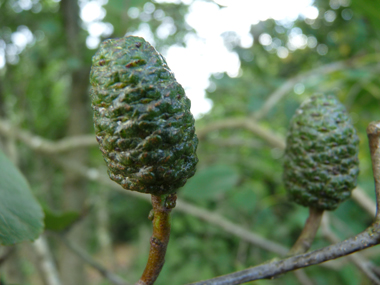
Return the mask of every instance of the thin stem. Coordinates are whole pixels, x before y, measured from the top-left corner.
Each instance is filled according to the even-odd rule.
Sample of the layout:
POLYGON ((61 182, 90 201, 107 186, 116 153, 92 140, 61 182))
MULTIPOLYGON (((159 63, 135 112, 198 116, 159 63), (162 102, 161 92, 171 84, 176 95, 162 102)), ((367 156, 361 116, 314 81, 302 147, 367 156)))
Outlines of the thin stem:
POLYGON ((288 256, 300 254, 307 252, 311 246, 320 225, 323 214, 324 211, 311 207, 309 209, 309 216, 305 223, 305 225, 301 233, 296 242, 293 246, 289 252, 288 256))
POLYGON ((372 161, 373 170, 373 174, 375 181, 375 187, 377 202, 377 210, 376 219, 378 220, 380 219, 380 215, 379 211, 380 207, 380 121, 376 121, 370 123, 367 128, 367 134, 369 139, 369 143, 372 161))
POLYGON ((171 194, 167 195, 158 196, 152 195, 153 216, 152 218, 153 228, 153 232, 152 236, 150 240, 151 245, 148 259, 147 264, 142 276, 136 285, 150 285, 154 283, 158 276, 164 264, 166 251, 169 240, 170 234, 170 216, 171 210, 175 207, 177 195, 175 194, 171 194))

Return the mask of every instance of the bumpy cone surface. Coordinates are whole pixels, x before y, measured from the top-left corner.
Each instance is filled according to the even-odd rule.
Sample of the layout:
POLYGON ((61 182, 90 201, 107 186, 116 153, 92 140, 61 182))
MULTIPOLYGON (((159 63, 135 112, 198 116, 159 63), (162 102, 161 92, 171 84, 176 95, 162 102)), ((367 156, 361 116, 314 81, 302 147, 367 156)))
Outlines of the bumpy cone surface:
POLYGON ((190 112, 190 101, 186 96, 183 88, 175 79, 164 58, 147 42, 142 38, 130 36, 116 39, 110 39, 103 42, 93 58, 90 76, 92 104, 94 112, 94 122, 97 139, 107 165, 110 178, 118 183, 125 189, 157 195, 172 193, 185 184, 188 178, 194 175, 197 161, 196 150, 198 142, 195 132, 193 116, 190 112))
POLYGON ((351 196, 351 190, 355 188, 359 171, 358 164, 358 148, 359 140, 350 119, 347 114, 344 106, 333 96, 315 95, 301 105, 292 119, 287 139, 287 144, 285 153, 284 172, 283 176, 286 189, 291 200, 304 206, 313 207, 323 210, 334 210, 339 203, 351 196))

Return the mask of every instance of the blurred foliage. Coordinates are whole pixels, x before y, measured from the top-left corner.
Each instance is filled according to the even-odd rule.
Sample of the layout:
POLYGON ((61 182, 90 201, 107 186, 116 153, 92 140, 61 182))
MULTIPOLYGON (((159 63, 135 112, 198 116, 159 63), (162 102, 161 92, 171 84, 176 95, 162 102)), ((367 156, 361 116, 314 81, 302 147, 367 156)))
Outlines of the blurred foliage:
MULTIPOLYGON (((300 18, 293 23, 276 22, 270 19, 251 27, 254 44, 248 48, 240 47, 234 33, 225 33, 225 44, 240 57, 241 69, 237 77, 230 77, 226 74, 213 74, 206 96, 213 101, 213 109, 196 122, 198 130, 216 121, 250 116, 261 108, 272 92, 294 77, 339 61, 346 61, 348 67, 328 74, 304 77, 259 123, 266 129, 284 137, 288 124, 295 110, 303 100, 315 92, 334 92, 348 109, 361 139, 359 185, 373 198, 373 179, 365 129, 369 122, 378 119, 380 92, 379 72, 380 46, 380 3, 372 1, 315 0, 314 5, 319 9, 319 17, 314 20, 300 18), (279 47, 288 47, 289 38, 296 33, 307 36, 307 46, 289 51, 288 57, 278 57, 279 47), (272 36, 272 44, 263 46, 258 39, 264 32, 272 36), (328 14, 336 16, 333 21, 326 21, 328 14)), ((50 0, 30 1, 0 0, 0 50, 6 53, 6 66, 0 70, 0 115, 19 127, 48 139, 56 140, 64 137, 70 116, 70 109, 68 99, 73 72, 81 68, 89 68, 94 50, 84 49, 81 57, 69 53, 67 45, 71 40, 65 32, 65 24, 60 11, 61 2, 50 0), (16 46, 13 39, 17 31, 32 36, 24 48, 16 46)), ((234 128, 210 132, 200 143, 198 153, 200 160, 197 173, 179 193, 179 197, 215 212, 242 226, 268 239, 290 247, 297 237, 307 216, 307 209, 294 205, 287 201, 282 182, 282 151, 263 142, 259 144, 249 144, 250 140, 262 141, 246 130, 234 128), (227 144, 232 137, 235 143, 227 144)), ((191 216, 173 211, 172 234, 164 268, 156 284, 181 284, 235 271, 266 261, 275 255, 226 233, 214 226, 191 216)), ((118 37, 144 29, 150 30, 157 49, 163 52, 172 44, 186 46, 185 35, 194 32, 184 19, 189 7, 185 4, 159 3, 142 0, 112 0, 103 6, 106 12, 103 22, 113 24, 113 33, 102 37, 118 37), (175 26, 166 37, 157 37, 157 30, 167 20, 175 26)), ((144 201, 126 196, 100 185, 91 184, 88 193, 88 204, 96 204, 100 195, 104 195, 109 219, 108 229, 114 247, 127 244, 134 248, 133 255, 122 256, 129 263, 128 267, 117 268, 116 272, 132 283, 139 278, 147 258, 151 224, 147 217, 151 206, 144 201)), ((61 213, 64 178, 56 158, 33 152, 21 143, 17 143, 19 165, 42 204, 47 205, 46 218, 47 230, 62 230, 75 220, 77 213, 61 213)), ((371 223, 371 217, 353 201, 346 201, 332 215, 331 222, 334 232, 343 239, 364 229, 371 223)), ((338 270, 317 266, 304 270, 315 284, 371 284, 353 264, 345 263, 338 270)), ((85 219, 90 221, 89 230, 92 237, 87 250, 96 255, 101 248, 92 244, 101 242, 97 238, 99 208, 93 207, 85 219)), ((287 274, 273 280, 261 280, 253 284, 299 284, 294 274, 287 274)), ((97 147, 89 149, 91 167, 103 167, 103 161, 97 147)), ((83 47, 89 32, 83 22, 79 40, 83 47)), ((330 244, 319 234, 313 248, 330 244)), ((6 151, 10 151, 7 138, 2 137, 0 146, 6 151)), ((379 265, 380 257, 372 255, 371 261, 379 265)), ((103 280, 93 284, 110 284, 103 280)), ((58 263, 60 253, 54 251, 58 263)), ((91 116, 89 104, 87 113, 91 116)))
POLYGON ((56 213, 51 210, 47 208, 44 209, 45 219, 44 217, 45 230, 55 231, 60 232, 66 230, 71 226, 72 226, 74 222, 78 221, 79 217, 80 217, 79 213, 73 211, 69 212, 60 213, 56 213))

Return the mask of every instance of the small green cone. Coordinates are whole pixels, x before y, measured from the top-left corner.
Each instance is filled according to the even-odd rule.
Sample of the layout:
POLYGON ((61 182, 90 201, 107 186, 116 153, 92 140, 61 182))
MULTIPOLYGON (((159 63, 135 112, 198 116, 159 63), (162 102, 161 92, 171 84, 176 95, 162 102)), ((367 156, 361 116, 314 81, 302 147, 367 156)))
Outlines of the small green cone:
POLYGON ((292 201, 304 206, 316 208, 322 210, 334 210, 343 201, 350 197, 352 191, 356 186, 359 170, 358 151, 359 139, 344 106, 332 95, 327 96, 318 94, 305 101, 297 110, 291 121, 286 145, 283 178, 288 195, 292 201))

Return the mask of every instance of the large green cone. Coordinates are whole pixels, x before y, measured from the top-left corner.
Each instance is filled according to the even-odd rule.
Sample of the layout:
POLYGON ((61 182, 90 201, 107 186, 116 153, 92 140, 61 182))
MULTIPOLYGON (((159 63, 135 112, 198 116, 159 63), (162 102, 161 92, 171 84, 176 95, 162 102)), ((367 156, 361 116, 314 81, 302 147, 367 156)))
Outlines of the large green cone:
POLYGON ((197 162, 196 150, 198 142, 195 132, 193 116, 190 112, 190 101, 186 96, 183 88, 175 79, 164 58, 147 42, 142 38, 130 36, 116 39, 110 39, 103 42, 93 58, 90 76, 92 105, 94 112, 94 122, 97 139, 107 165, 110 178, 118 183, 125 189, 157 195, 172 193, 185 184, 188 178, 194 175, 197 162))
POLYGON ((301 105, 292 119, 287 138, 285 156, 283 180, 290 199, 301 205, 326 210, 334 210, 339 203, 350 197, 352 191, 355 187, 359 171, 358 150, 359 139, 344 106, 333 96, 315 95, 301 105))

